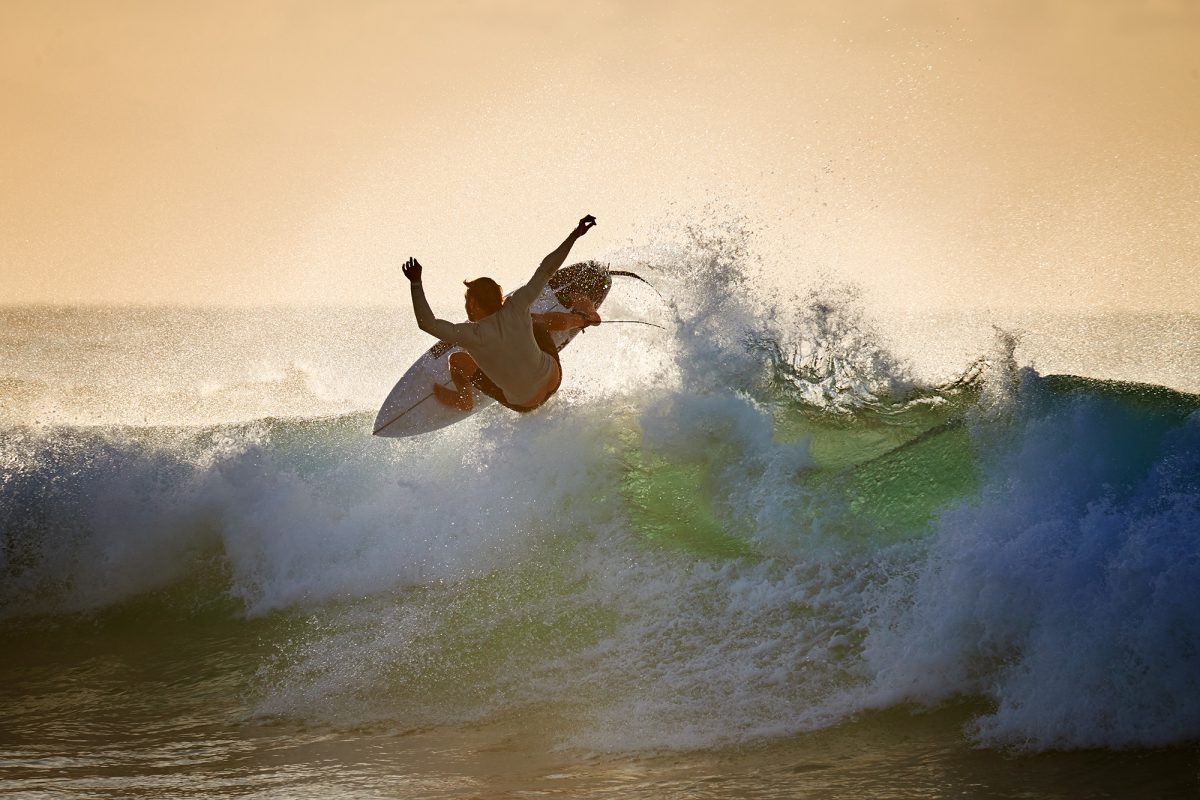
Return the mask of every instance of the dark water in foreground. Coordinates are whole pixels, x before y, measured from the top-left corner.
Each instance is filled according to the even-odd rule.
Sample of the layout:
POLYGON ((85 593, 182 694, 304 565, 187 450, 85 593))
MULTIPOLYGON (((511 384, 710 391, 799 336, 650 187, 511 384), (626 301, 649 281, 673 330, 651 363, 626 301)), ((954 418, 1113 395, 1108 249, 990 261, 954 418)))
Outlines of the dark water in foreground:
MULTIPOLYGON (((590 367, 542 413, 518 419, 495 411, 418 441, 383 441, 365 435, 387 384, 361 346, 381 320, 344 314, 325 329, 299 319, 269 322, 255 312, 5 311, 0 487, 0 795, 19 797, 1197 797, 1200 781, 1200 397, 1157 386, 1038 374, 1000 341, 951 371, 962 380, 923 377, 871 335, 853 309, 811 303, 787 320, 733 300, 678 306, 665 344, 637 326, 589 337, 563 358, 590 367)), ((1181 388, 1200 383, 1180 358, 1166 359, 1181 388)), ((1103 359, 1080 371, 1106 379, 1103 359)), ((1139 328, 1121 319, 1113 340, 1139 328)))
POLYGON ((40 633, 8 631, 2 642, 6 653, 1 698, 5 711, 1 791, 12 797, 522 797, 526 796, 607 797, 1187 797, 1196 795, 1197 753, 1190 747, 1020 755, 971 746, 960 733, 986 705, 957 702, 929 712, 905 707, 868 713, 830 728, 731 747, 678 752, 586 752, 559 749, 554 721, 532 709, 504 719, 410 729, 383 724, 344 727, 247 718, 249 700, 259 689, 258 663, 274 658, 269 624, 249 623, 237 634, 223 624, 162 626, 161 611, 145 607, 100 627, 83 622, 40 633))
POLYGON ((553 721, 534 709, 505 719, 406 730, 383 724, 348 727, 248 719, 246 697, 258 691, 257 664, 273 657, 265 627, 235 635, 215 623, 183 636, 147 627, 138 613, 104 627, 56 631, 55 637, 5 636, 3 646, 20 646, 18 664, 6 658, 1 699, 6 709, 1 786, 5 796, 122 797, 570 797, 1186 797, 1196 794, 1196 752, 1184 747, 1115 752, 1100 750, 1019 755, 970 746, 961 736, 962 727, 986 708, 982 704, 956 703, 931 711, 901 708, 869 713, 831 728, 732 747, 679 752, 601 753, 558 749, 553 721), (69 646, 51 647, 51 639, 70 639, 69 646))

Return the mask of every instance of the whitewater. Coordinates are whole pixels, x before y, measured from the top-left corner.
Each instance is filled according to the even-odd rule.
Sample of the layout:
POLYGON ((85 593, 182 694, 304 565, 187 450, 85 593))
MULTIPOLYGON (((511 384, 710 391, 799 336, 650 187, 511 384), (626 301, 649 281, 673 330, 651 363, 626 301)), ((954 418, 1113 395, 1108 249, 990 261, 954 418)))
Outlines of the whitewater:
POLYGON ((376 402, 426 343, 399 291, 394 309, 290 310, 6 307, 0 341, 0 793, 29 796, 516 796, 527 790, 567 796, 1031 796, 1195 796, 1200 736, 1200 395, 1196 317, 1094 317, 1077 337, 1096 350, 1064 348, 1066 329, 1031 359, 1029 338, 1061 323, 1033 315, 1027 330, 995 328, 975 318, 910 327, 905 340, 851 288, 823 283, 787 297, 761 287, 737 238, 710 235, 620 254, 612 266, 637 269, 661 290, 619 283, 605 308, 610 317, 658 320, 668 331, 630 325, 590 330, 563 355, 567 377, 555 401, 533 416, 492 409, 451 428, 409 441, 370 437, 376 402))

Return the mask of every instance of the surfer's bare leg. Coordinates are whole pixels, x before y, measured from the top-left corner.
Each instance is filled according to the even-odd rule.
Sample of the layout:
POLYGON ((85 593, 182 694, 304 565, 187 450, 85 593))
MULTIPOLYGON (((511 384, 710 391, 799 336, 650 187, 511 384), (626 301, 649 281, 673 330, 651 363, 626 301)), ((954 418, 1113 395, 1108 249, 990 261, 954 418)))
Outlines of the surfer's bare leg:
POLYGON ((465 352, 452 353, 449 359, 450 375, 456 389, 452 390, 435 382, 433 388, 435 397, 444 404, 465 412, 473 410, 474 405, 471 381, 478 369, 473 359, 465 352))
POLYGON ((548 312, 531 314, 532 319, 545 327, 548 331, 561 332, 570 331, 585 327, 590 324, 588 320, 578 315, 565 312, 548 312))
POLYGON ((571 308, 573 313, 587 319, 589 324, 596 325, 600 324, 601 320, 600 316, 593 302, 587 295, 577 292, 573 292, 568 296, 571 303, 571 308))
POLYGON ((539 322, 549 330, 562 332, 576 330, 587 326, 600 324, 601 319, 592 301, 585 294, 573 293, 570 297, 572 312, 556 312, 536 313, 531 315, 535 321, 539 322))

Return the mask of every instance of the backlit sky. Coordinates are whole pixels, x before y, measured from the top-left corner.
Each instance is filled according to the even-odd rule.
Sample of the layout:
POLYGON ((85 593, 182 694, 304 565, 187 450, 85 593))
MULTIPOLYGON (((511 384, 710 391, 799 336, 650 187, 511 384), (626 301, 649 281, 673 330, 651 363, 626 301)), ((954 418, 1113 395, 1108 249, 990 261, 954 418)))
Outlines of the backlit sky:
POLYGON ((575 253, 590 258, 669 240, 683 224, 744 217, 771 279, 787 285, 823 272, 856 282, 875 300, 925 307, 987 306, 1200 311, 1200 2, 857 2, 561 2, 75 2, 7 0, 0 4, 0 302, 103 303, 405 303, 399 265, 410 254, 423 260, 434 300, 459 297, 462 278, 489 274, 512 286, 588 211, 601 220, 575 253))

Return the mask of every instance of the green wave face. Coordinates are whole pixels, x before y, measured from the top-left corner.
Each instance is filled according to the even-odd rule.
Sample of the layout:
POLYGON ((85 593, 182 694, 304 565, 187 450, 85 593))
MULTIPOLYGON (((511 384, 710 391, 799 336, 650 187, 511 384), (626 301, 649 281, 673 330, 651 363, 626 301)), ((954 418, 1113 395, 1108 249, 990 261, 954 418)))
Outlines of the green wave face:
POLYGON ((661 456, 643 449, 637 435, 627 434, 622 437, 622 454, 625 470, 621 487, 631 524, 649 544, 684 550, 703 557, 720 558, 746 557, 754 554, 754 548, 730 529, 729 522, 720 519, 712 507, 705 487, 706 471, 702 465, 684 463, 674 464, 661 456))
MULTIPOLYGON (((938 397, 897 409, 862 409, 850 414, 831 413, 796 403, 780 402, 769 408, 774 441, 806 447, 810 462, 791 476, 797 491, 802 490, 811 506, 808 522, 829 525, 837 508, 839 533, 859 540, 864 536, 880 541, 921 535, 938 508, 977 489, 977 457, 962 416, 975 395, 966 396, 938 397)), ((647 541, 681 549, 706 557, 740 557, 754 555, 752 521, 738 518, 720 498, 719 476, 737 454, 730 447, 714 446, 699 460, 674 460, 633 432, 620 437, 625 474, 621 486, 633 525, 647 541)))
MULTIPOLYGON (((808 522, 829 526, 835 508, 844 513, 836 523, 838 533, 852 540, 870 539, 878 544, 923 536, 940 510, 957 501, 971 498, 980 489, 982 460, 995 441, 972 431, 971 417, 980 413, 981 386, 971 384, 948 391, 934 391, 895 405, 873 404, 844 414, 780 398, 768 406, 775 442, 806 442, 811 464, 793 475, 795 488, 820 495, 808 522)), ((674 460, 633 432, 626 432, 620 439, 625 473, 621 485, 632 523, 647 542, 688 551, 700 557, 742 557, 755 555, 751 522, 728 513, 715 486, 725 459, 736 457, 728 448, 714 447, 699 460, 674 460)), ((1154 454, 1152 444, 1162 431, 1181 422, 1200 407, 1200 397, 1159 387, 1098 380, 1069 376, 1040 377, 1034 402, 1039 413, 1082 397, 1108 404, 1125 425, 1144 430, 1145 436, 1130 436, 1132 442, 1147 442, 1145 451, 1127 447, 1122 453, 1131 473, 1143 469, 1154 454)))

